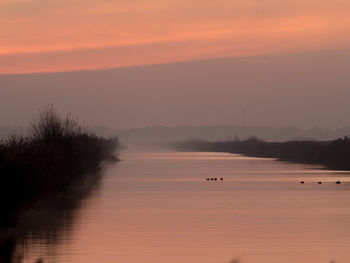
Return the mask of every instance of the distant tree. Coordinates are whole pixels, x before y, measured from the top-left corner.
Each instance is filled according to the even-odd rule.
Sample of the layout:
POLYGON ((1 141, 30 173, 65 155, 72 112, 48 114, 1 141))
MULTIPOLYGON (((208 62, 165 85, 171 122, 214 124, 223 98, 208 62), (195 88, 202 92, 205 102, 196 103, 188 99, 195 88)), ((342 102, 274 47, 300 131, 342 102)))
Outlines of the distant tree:
POLYGON ((65 138, 73 136, 82 132, 82 128, 78 124, 77 120, 73 118, 71 114, 67 114, 63 119, 59 114, 56 108, 51 104, 40 111, 38 119, 33 121, 30 126, 31 128, 31 134, 35 140, 46 141, 46 142, 55 141, 65 138))

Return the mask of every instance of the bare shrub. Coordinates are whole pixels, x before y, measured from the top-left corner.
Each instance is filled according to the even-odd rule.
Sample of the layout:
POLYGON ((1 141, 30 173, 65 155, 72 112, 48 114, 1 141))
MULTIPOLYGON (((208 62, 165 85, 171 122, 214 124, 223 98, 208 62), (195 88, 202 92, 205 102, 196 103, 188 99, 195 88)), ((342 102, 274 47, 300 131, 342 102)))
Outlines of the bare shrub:
POLYGON ((78 124, 77 120, 73 118, 71 114, 67 114, 65 117, 61 117, 56 109, 53 105, 49 105, 43 109, 39 113, 39 118, 31 122, 31 134, 34 140, 37 140, 49 142, 61 140, 61 139, 74 136, 83 133, 82 128, 78 124))

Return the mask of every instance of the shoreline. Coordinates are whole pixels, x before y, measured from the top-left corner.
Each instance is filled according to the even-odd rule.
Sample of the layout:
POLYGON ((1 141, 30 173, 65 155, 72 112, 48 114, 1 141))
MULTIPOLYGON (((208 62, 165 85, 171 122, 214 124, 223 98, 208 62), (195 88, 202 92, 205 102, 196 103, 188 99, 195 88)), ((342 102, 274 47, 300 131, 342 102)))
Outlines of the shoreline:
POLYGON ((201 140, 189 140, 169 143, 168 146, 175 150, 186 151, 195 151, 222 152, 236 154, 241 154, 245 156, 251 157, 272 158, 278 161, 283 161, 293 163, 323 165, 326 169, 350 171, 350 140, 348 137, 344 137, 330 141, 298 141, 276 142, 267 142, 254 138, 242 141, 237 140, 233 141, 224 141, 216 142, 201 140))

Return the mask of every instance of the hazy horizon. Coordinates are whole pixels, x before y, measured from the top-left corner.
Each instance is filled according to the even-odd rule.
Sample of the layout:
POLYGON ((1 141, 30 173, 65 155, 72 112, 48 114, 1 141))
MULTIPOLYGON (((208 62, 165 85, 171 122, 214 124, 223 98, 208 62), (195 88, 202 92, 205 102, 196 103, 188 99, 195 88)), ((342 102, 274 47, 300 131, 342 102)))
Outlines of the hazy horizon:
POLYGON ((154 126, 174 126, 233 125, 266 126, 295 126, 303 128, 317 127, 326 128, 337 128, 349 125, 348 113, 350 109, 347 99, 350 95, 350 77, 346 69, 350 67, 350 50, 324 51, 249 57, 211 59, 124 68, 71 72, 11 75, 0 75, 0 85, 2 93, 0 99, 0 126, 16 126, 25 125, 37 114, 38 109, 52 103, 63 113, 70 112, 86 125, 103 125, 115 128, 128 128, 154 126))
POLYGON ((349 244, 350 240, 350 102, 350 0, 45 0, 0 0, 0 168, 1 174, 0 261, 11 262, 102 263, 129 262, 162 263, 213 263, 350 262, 349 244))

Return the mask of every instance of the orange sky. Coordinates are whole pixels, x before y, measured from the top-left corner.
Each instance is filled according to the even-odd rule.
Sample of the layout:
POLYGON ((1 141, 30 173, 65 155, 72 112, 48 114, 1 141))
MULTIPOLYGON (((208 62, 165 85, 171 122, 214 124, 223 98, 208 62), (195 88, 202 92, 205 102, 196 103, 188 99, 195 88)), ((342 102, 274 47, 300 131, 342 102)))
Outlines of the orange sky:
POLYGON ((295 52, 308 50, 345 49, 350 47, 350 16, 350 0, 216 0, 134 0, 130 1, 110 0, 0 0, 0 73, 15 73, 48 72, 119 67, 219 57, 249 56, 253 55, 295 52))

